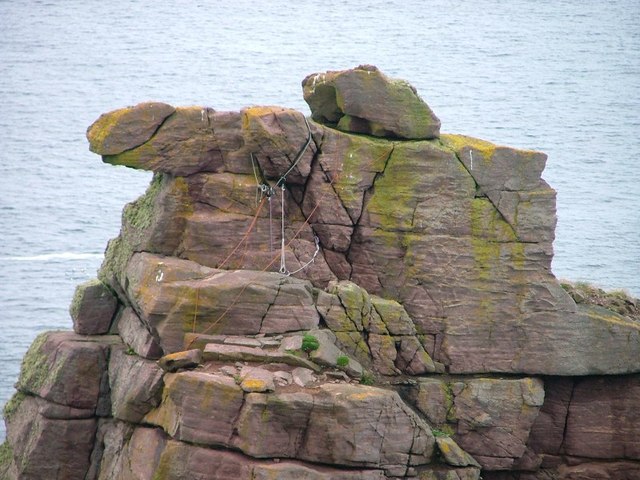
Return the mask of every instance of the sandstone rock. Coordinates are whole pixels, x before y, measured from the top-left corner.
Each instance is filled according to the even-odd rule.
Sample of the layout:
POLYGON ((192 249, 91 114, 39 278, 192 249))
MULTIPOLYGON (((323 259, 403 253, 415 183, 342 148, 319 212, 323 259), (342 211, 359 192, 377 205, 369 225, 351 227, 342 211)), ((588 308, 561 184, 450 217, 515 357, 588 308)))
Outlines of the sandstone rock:
MULTIPOLYGON (((123 211, 120 235, 109 242, 105 254, 105 258, 98 274, 98 278, 107 284, 120 296, 123 303, 129 304, 125 290, 124 273, 127 264, 134 252, 144 251, 164 255, 172 255, 181 243, 187 218, 193 214, 193 201, 189 195, 189 187, 184 177, 173 177, 169 175, 155 174, 145 194, 137 200, 126 205, 123 211)), ((162 274, 161 269, 158 274, 162 274)))
POLYGON ((234 421, 237 417, 243 402, 243 392, 233 379, 225 376, 193 371, 166 374, 164 378, 164 387, 161 404, 157 409, 153 410, 144 418, 144 422, 162 427, 173 439, 204 445, 221 446, 229 446, 234 427, 234 421))
MULTIPOLYGON (((323 288, 332 280, 351 280, 370 293, 401 304, 412 321, 424 352, 456 374, 493 372, 560 375, 631 373, 639 369, 634 341, 626 346, 626 337, 637 335, 633 324, 609 321, 607 315, 575 314, 575 306, 550 273, 556 194, 540 177, 545 161, 545 154, 502 147, 460 135, 445 135, 441 141, 389 141, 353 135, 310 122, 311 143, 287 178, 285 256, 289 270, 300 268, 315 252, 314 234, 321 240, 315 262, 296 274, 323 288), (600 338, 624 352, 625 367, 588 339, 600 338)), ((194 108, 176 110, 145 145, 116 155, 121 161, 173 175, 159 175, 145 199, 126 208, 121 236, 110 245, 100 277, 126 299, 124 268, 134 250, 181 257, 212 267, 252 269, 277 269, 278 252, 271 250, 269 212, 256 206, 256 183, 253 167, 258 168, 273 185, 292 165, 292 160, 308 140, 309 131, 301 113, 276 107, 252 107, 236 113, 194 108)), ((339 110, 347 105, 376 106, 375 113, 391 111, 386 92, 374 102, 357 102, 376 90, 379 81, 393 92, 397 88, 415 96, 409 87, 387 81, 372 67, 307 77, 304 88, 315 100, 314 115, 330 123, 378 125, 372 116, 361 122, 353 111, 339 110), (364 78, 373 85, 359 87, 364 78)), ((363 363, 372 356, 357 323, 354 330, 335 330, 346 351, 363 363)), ((373 314, 371 332, 380 335, 385 333, 373 314)), ((279 199, 272 201, 277 216, 279 199)))
POLYGON ((175 112, 175 107, 159 102, 149 102, 117 110, 101 115, 87 130, 87 137, 89 141, 91 151, 103 155, 115 155, 139 146, 148 141, 167 118, 175 112))
POLYGON ((313 371, 309 369, 302 367, 296 367, 291 373, 293 383, 301 387, 306 387, 311 384, 317 381, 313 371))
POLYGON ((246 108, 241 111, 244 131, 247 139, 247 143, 258 158, 262 160, 260 164, 264 174, 267 178, 278 179, 291 169, 286 179, 288 184, 304 185, 311 169, 312 160, 317 149, 316 145, 311 136, 311 123, 308 128, 303 115, 297 111, 280 107, 258 106, 246 108), (299 152, 302 156, 294 166, 294 161, 299 152))
MULTIPOLYGON (((87 478, 90 479, 99 479, 103 480, 115 478, 122 478, 123 456, 127 454, 127 444, 130 440, 135 429, 135 425, 120 421, 111 419, 102 419, 99 423, 94 450, 92 453, 91 464, 87 478)), ((149 443, 146 447, 151 447, 153 443, 149 443)), ((138 439, 140 434, 135 435, 138 439)))
POLYGON ((448 384, 442 380, 435 378, 420 378, 414 387, 404 389, 406 395, 419 412, 422 413, 431 424, 440 426, 446 423, 450 411, 453 406, 453 395, 448 384))
POLYGON ((262 368, 249 366, 244 366, 240 372, 240 380, 241 378, 240 386, 244 392, 271 392, 275 390, 274 377, 274 373, 262 368))
POLYGON ((403 336, 401 337, 396 337, 396 343, 400 345, 397 349, 398 354, 395 363, 399 370, 410 375, 419 375, 427 373, 431 373, 435 371, 435 366, 432 360, 419 341, 415 336, 403 336))
POLYGON ((232 345, 236 345, 254 347, 262 347, 263 343, 259 340, 254 338, 249 338, 242 336, 227 336, 223 343, 232 345))
MULTIPOLYGON (((215 171, 223 167, 224 162, 213 133, 213 126, 215 113, 210 109, 197 107, 178 107, 162 123, 152 136, 143 143, 115 154, 103 153, 103 161, 116 165, 123 165, 133 168, 160 171, 180 176, 184 176, 201 171, 215 171)), ((91 129, 88 135, 91 139, 91 129)))
POLYGON ((385 329, 392 335, 415 335, 417 332, 414 324, 404 308, 398 302, 374 296, 371 296, 371 302, 372 306, 384 324, 385 329))
POLYGON ((274 381, 280 386, 284 386, 289 385, 293 383, 293 377, 291 373, 284 371, 278 371, 274 372, 274 381))
POLYGON ((239 480, 268 480, 276 478, 280 480, 296 480, 300 479, 311 480, 381 480, 385 478, 381 470, 343 470, 321 466, 311 466, 289 461, 281 461, 277 463, 270 461, 259 461, 235 452, 210 449, 169 440, 161 453, 154 478, 160 478, 168 480, 180 480, 186 478, 192 478, 198 480, 226 480, 231 478, 239 480))
POLYGON ((640 460, 640 398, 640 375, 613 378, 607 377, 595 377, 576 380, 569 405, 562 452, 568 455, 596 459, 623 459, 640 460))
POLYGON ((470 455, 460 448, 452 438, 444 436, 439 436, 435 438, 436 444, 445 462, 450 465, 459 467, 474 466, 479 468, 480 466, 470 455))
POLYGON ((189 369, 194 368, 200 365, 202 361, 202 351, 198 349, 189 350, 180 352, 176 352, 172 354, 166 355, 158 361, 158 365, 165 371, 170 372, 175 372, 181 369, 189 369))
POLYGON ((397 393, 373 387, 357 386, 345 384, 328 384, 321 387, 320 392, 314 400, 314 406, 309 419, 309 429, 316 434, 308 437, 299 454, 299 458, 308 460, 315 459, 328 463, 382 467, 387 475, 404 475, 409 467, 430 462, 433 451, 434 440, 429 427, 404 404, 397 393), (334 445, 332 451, 327 451, 325 445, 334 445), (371 423, 371 418, 377 418, 375 424, 371 423))
POLYGON ((530 430, 544 401, 544 391, 542 381, 530 378, 515 380, 481 379, 468 380, 458 385, 453 385, 455 416, 457 422, 456 441, 462 448, 476 459, 485 470, 509 470, 515 461, 523 455, 530 430))
POLYGON ((6 419, 8 443, 11 447, 15 461, 15 468, 20 479, 84 479, 89 468, 97 422, 95 417, 88 418, 58 419, 47 418, 42 413, 44 401, 31 396, 25 396, 16 406, 14 412, 6 419))
POLYGON ((148 326, 142 322, 135 312, 131 307, 127 307, 122 312, 117 320, 117 331, 123 341, 133 349, 138 356, 149 359, 159 359, 162 355, 162 350, 149 330, 148 326))
POLYGON ((362 376, 363 368, 357 360, 350 358, 341 350, 335 345, 336 337, 330 330, 312 330, 308 333, 318 339, 319 343, 319 348, 309 353, 309 356, 315 363, 329 367, 336 367, 340 366, 349 375, 359 379, 362 376), (339 359, 342 357, 348 360, 345 365, 339 365, 339 359))
POLYGON ((206 362, 210 360, 231 362, 238 361, 265 363, 282 363, 293 366, 297 366, 307 368, 316 371, 320 371, 320 367, 314 363, 304 358, 289 353, 270 350, 266 350, 259 348, 228 345, 209 344, 205 348, 203 354, 203 358, 206 362))
POLYGON ((72 332, 46 332, 36 338, 24 358, 17 387, 20 392, 36 395, 55 403, 81 409, 88 409, 100 414, 104 414, 105 403, 108 399, 107 374, 107 358, 110 345, 118 342, 117 337, 105 336, 89 338, 78 335, 72 332))
POLYGON ((96 279, 84 283, 76 287, 73 299, 70 308, 70 312, 73 322, 75 332, 82 335, 95 335, 106 334, 109 330, 112 321, 117 308, 117 299, 104 283, 96 279))
POLYGON ((113 347, 109 361, 109 382, 111 393, 112 416, 118 419, 138 424, 148 412, 159 404, 162 392, 162 383, 163 371, 156 363, 127 353, 123 347, 113 347))
POLYGON ((311 468, 307 466, 291 462, 280 462, 282 463, 270 464, 266 463, 258 464, 254 467, 252 480, 269 480, 276 478, 279 480, 297 480, 302 478, 312 480, 382 480, 386 478, 382 470, 341 470, 322 467, 311 468))
POLYGON ((408 466, 428 463, 432 453, 434 441, 429 428, 405 406, 396 393, 372 387, 328 384, 321 386, 319 392, 275 393, 267 395, 249 394, 238 420, 238 437, 235 441, 235 445, 249 455, 256 457, 284 457, 338 465, 384 468, 391 475, 404 475, 408 466), (378 419, 375 423, 370 422, 371 418, 378 419), (335 445, 327 450, 326 445, 335 445))
POLYGON ((165 448, 167 441, 166 437, 160 429, 142 427, 132 428, 119 423, 109 427, 109 431, 104 435, 105 450, 103 456, 98 480, 123 479, 152 479, 157 470, 161 455, 165 448))
POLYGON ((311 109, 315 120, 337 125, 340 130, 386 137, 397 137, 411 139, 437 138, 439 134, 440 122, 428 106, 417 94, 415 89, 404 81, 392 80, 381 73, 377 68, 370 66, 361 66, 351 70, 311 74, 303 80, 304 97, 311 109))
POLYGON ((634 480, 640 477, 640 464, 636 462, 622 461, 616 461, 612 462, 589 462, 574 466, 562 466, 558 470, 561 480, 634 480))
POLYGON ((539 455, 542 467, 557 466, 560 462, 553 459, 559 459, 564 440, 567 416, 575 382, 575 378, 552 377, 544 379, 545 398, 544 403, 531 429, 531 433, 527 445, 528 449, 533 453, 539 455))
POLYGON ((471 467, 457 468, 453 469, 445 467, 434 466, 434 467, 421 470, 417 477, 420 480, 477 480, 485 478, 480 476, 480 469, 475 467, 471 467))
POLYGON ((71 310, 77 333, 117 331, 132 352, 176 366, 174 353, 189 349, 209 363, 194 371, 167 374, 160 399, 162 371, 154 362, 128 355, 118 337, 52 333, 39 337, 27 354, 16 393, 5 409, 10 441, 0 449, 0 474, 14 478, 238 478, 360 479, 410 477, 443 480, 478 480, 482 464, 484 478, 496 480, 549 480, 553 478, 635 478, 639 461, 637 404, 640 364, 640 327, 635 319, 575 303, 550 273, 555 222, 555 193, 540 177, 547 157, 542 153, 509 148, 458 135, 439 135, 439 121, 407 84, 385 78, 376 68, 359 68, 307 77, 303 86, 316 122, 291 109, 252 106, 239 112, 216 112, 208 108, 145 104, 104 115, 87 131, 92 147, 106 162, 155 171, 148 193, 124 208, 121 234, 109 243, 98 282, 80 286, 71 310), (321 373, 320 364, 333 369, 342 355, 349 356, 349 374, 372 376, 399 390, 415 411, 395 391, 351 384, 343 371, 321 373), (301 348, 303 331, 320 340, 313 361, 290 353, 301 348), (113 326, 106 308, 107 304, 123 306, 113 326), (545 375, 543 381, 522 374, 545 375), (434 425, 435 439, 425 419, 434 425))
POLYGON ((255 457, 284 457, 338 465, 382 468, 390 475, 405 475, 408 466, 419 465, 429 462, 433 451, 434 440, 429 428, 403 403, 395 392, 376 388, 343 384, 324 384, 316 391, 294 393, 248 394, 238 421, 238 436, 233 443, 244 452, 255 457), (309 430, 313 435, 304 434, 309 430), (334 445, 328 450, 327 445, 334 445))
MULTIPOLYGON (((358 352, 360 358, 372 363, 375 370, 384 375, 393 375, 401 372, 411 375, 418 375, 435 371, 435 365, 417 337, 415 325, 403 307, 398 302, 370 295, 363 289, 351 282, 342 281, 331 283, 328 288, 328 294, 323 292, 319 294, 317 303, 320 314, 329 327, 334 330, 343 347, 352 353, 358 352), (356 348, 349 349, 349 343, 356 348), (364 343, 366 347, 358 347, 364 343)), ((355 363, 357 376, 361 375, 361 366, 355 363)), ((321 355, 315 351, 312 357, 321 355)))
POLYGON ((226 334, 249 334, 283 332, 294 330, 307 330, 317 326, 319 318, 313 303, 310 286, 307 282, 275 273, 266 272, 217 270, 203 267, 193 262, 141 253, 133 256, 126 270, 126 279, 129 285, 128 294, 143 318, 158 334, 161 345, 166 353, 182 350, 185 331, 226 334))

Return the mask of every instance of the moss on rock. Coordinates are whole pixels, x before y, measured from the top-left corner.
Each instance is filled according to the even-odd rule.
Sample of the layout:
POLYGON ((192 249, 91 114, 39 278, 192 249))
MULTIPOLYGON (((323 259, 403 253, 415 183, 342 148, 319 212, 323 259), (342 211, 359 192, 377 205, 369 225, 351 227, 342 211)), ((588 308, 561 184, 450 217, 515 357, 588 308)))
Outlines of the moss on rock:
POLYGON ((43 350, 43 348, 51 332, 45 332, 37 336, 29 348, 23 359, 20 374, 17 385, 19 389, 24 389, 28 391, 36 391, 42 387, 51 374, 54 366, 49 363, 49 358, 43 350))
POLYGON ((578 304, 600 306, 633 320, 640 321, 640 300, 632 297, 626 292, 622 290, 618 290, 606 291, 594 285, 584 282, 571 282, 564 280, 560 284, 573 299, 578 304))
POLYGON ((13 395, 5 405, 3 410, 3 414, 6 421, 10 421, 13 416, 22 402, 27 396, 23 393, 18 391, 13 395))

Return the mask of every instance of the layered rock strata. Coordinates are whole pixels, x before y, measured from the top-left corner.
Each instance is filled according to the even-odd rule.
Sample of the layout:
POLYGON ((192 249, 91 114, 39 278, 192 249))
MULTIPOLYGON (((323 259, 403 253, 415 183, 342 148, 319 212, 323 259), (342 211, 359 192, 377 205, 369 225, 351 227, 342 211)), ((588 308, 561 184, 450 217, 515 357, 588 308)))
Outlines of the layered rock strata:
POLYGON ((390 79, 370 65, 351 70, 310 75, 302 85, 313 115, 308 121, 300 112, 278 107, 250 107, 235 113, 149 102, 102 115, 88 130, 89 147, 106 162, 155 172, 147 193, 124 209, 120 236, 110 241, 97 279, 79 286, 70 309, 75 332, 47 332, 38 337, 25 357, 16 394, 5 409, 8 438, 0 450, 0 470, 6 478, 191 479, 381 479, 386 478, 459 479, 640 478, 638 403, 640 396, 640 325, 635 319, 601 308, 575 303, 550 272, 555 223, 555 192, 540 178, 547 157, 539 152, 518 150, 459 135, 440 134, 440 122, 408 83, 390 79))

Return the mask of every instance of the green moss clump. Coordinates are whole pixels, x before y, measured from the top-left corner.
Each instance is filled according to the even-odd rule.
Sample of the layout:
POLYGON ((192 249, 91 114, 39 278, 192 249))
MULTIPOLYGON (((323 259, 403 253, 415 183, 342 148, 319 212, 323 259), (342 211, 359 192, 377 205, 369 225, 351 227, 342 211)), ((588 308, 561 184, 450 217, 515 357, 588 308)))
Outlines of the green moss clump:
POLYGON ((317 338, 310 334, 305 334, 303 337, 301 349, 306 352, 309 353, 309 352, 317 350, 319 347, 319 342, 317 338))
POLYGON ((342 355, 338 357, 336 361, 336 365, 339 367, 344 367, 348 366, 349 362, 350 361, 348 356, 344 355, 342 355))
POLYGON ((369 372, 363 372, 363 373, 360 379, 360 384, 369 386, 374 385, 375 381, 375 379, 373 375, 369 372))

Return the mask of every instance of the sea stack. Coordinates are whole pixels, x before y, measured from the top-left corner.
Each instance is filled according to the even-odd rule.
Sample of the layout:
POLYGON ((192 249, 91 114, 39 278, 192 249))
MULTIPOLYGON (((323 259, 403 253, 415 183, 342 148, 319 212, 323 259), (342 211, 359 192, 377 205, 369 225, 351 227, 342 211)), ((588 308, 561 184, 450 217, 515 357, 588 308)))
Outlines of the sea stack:
POLYGON ((107 163, 155 172, 146 194, 124 208, 120 234, 109 242, 97 278, 78 287, 70 309, 75 331, 44 332, 25 354, 16 393, 4 410, 8 439, 0 448, 1 479, 329 479, 515 480, 640 478, 640 322, 634 316, 575 301, 551 273, 555 224, 555 192, 542 178, 546 154, 507 147, 462 135, 441 133, 440 121, 410 83, 390 78, 371 65, 344 71, 307 75, 301 87, 313 115, 275 106, 251 106, 234 113, 205 107, 175 107, 156 101, 104 113, 87 131, 90 149, 107 163))

